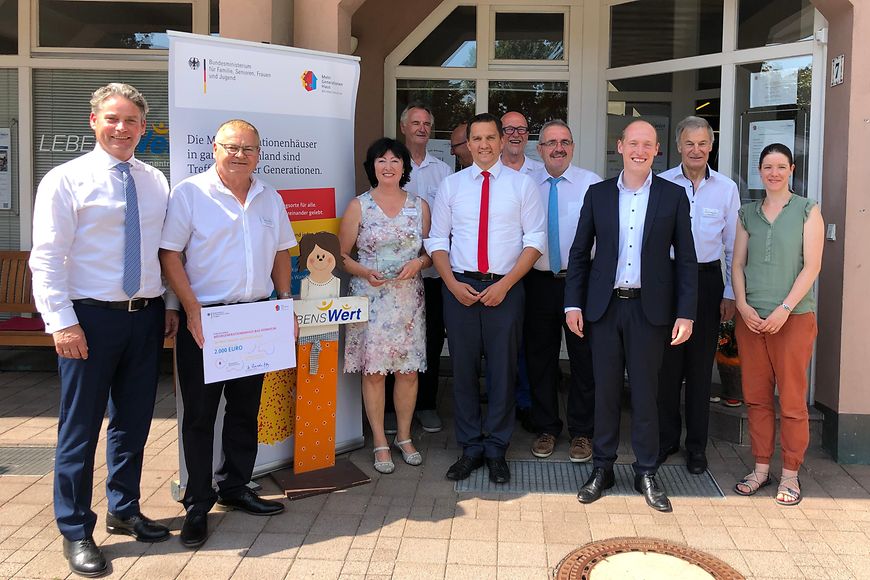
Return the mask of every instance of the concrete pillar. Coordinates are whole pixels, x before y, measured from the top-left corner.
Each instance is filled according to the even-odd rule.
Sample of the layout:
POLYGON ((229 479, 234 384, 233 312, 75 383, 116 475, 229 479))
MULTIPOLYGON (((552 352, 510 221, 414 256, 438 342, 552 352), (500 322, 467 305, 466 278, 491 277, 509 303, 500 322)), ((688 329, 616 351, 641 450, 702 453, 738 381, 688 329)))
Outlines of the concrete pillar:
POLYGON ((826 70, 830 73, 830 60, 839 55, 845 55, 845 83, 831 87, 830 78, 826 78, 823 174, 821 196, 821 209, 825 222, 836 227, 836 241, 826 241, 819 284, 817 360, 815 383, 816 406, 824 413, 823 444, 839 463, 870 463, 870 399, 867 395, 867 363, 870 359, 870 303, 867 298, 870 287, 870 215, 867 188, 870 178, 870 164, 866 160, 866 145, 870 140, 870 3, 853 0, 812 0, 815 6, 829 22, 826 70))
POLYGON ((294 27, 293 32, 294 46, 302 48, 345 54, 351 54, 351 18, 358 8, 363 4, 366 0, 295 0, 293 9, 294 17, 294 27))
POLYGON ((220 28, 221 37, 290 46, 293 41, 293 30, 294 0, 247 0, 243 2, 220 1, 220 28))

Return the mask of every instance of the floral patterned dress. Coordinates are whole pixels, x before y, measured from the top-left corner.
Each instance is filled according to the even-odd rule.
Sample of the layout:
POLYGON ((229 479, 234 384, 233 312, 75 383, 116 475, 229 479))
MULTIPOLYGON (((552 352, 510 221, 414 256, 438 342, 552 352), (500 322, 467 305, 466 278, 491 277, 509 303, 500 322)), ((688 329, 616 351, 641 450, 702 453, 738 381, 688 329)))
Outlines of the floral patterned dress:
POLYGON ((345 357, 344 372, 380 373, 426 371, 425 336, 425 309, 422 279, 419 274, 412 279, 400 281, 393 279, 407 261, 417 258, 423 242, 422 226, 423 218, 421 198, 409 192, 404 206, 395 218, 388 217, 375 202, 370 191, 358 197, 361 207, 361 217, 357 242, 358 262, 365 267, 378 270, 389 280, 379 287, 373 287, 363 278, 353 277, 350 283, 350 294, 369 297, 369 319, 367 323, 350 324, 346 326, 345 357))

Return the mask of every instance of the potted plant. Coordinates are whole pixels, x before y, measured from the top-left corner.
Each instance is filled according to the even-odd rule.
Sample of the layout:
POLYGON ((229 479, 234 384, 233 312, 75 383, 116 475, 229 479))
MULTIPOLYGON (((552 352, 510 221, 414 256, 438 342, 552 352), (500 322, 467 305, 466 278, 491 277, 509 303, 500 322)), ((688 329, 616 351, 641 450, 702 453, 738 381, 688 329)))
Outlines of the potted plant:
POLYGON ((742 399, 742 385, 739 353, 735 333, 735 323, 733 319, 720 324, 716 356, 716 362, 722 386, 722 401, 724 405, 732 407, 740 406, 742 399))

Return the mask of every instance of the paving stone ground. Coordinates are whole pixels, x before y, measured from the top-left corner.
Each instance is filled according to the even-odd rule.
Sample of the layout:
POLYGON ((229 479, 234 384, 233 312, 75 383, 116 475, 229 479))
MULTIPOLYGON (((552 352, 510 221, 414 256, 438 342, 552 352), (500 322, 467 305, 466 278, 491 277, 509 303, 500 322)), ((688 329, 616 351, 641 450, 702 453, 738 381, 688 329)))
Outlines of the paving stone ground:
MULTIPOLYGON (((446 383, 440 403, 447 430, 432 435, 415 428, 415 440, 425 459, 423 467, 405 466, 395 452, 396 472, 383 477, 372 470, 370 445, 350 454, 350 459, 373 477, 370 484, 334 494, 288 503, 285 514, 262 519, 235 512, 211 512, 209 541, 196 552, 183 548, 177 537, 184 510, 170 497, 169 482, 178 475, 177 430, 171 376, 161 381, 141 482, 143 512, 169 525, 174 535, 168 542, 152 545, 105 533, 105 439, 97 449, 94 502, 99 521, 94 535, 111 561, 111 578, 158 580, 180 578, 237 579, 358 578, 488 579, 548 579, 564 555, 589 541, 622 536, 653 537, 683 543, 721 558, 749 578, 870 578, 870 466, 838 466, 817 446, 811 448, 801 477, 805 500, 797 507, 785 508, 773 503, 774 485, 749 499, 730 492, 735 480, 747 473, 752 463, 748 448, 711 440, 708 450, 711 471, 727 494, 724 499, 674 499, 674 513, 663 515, 648 508, 641 497, 608 497, 585 507, 572 495, 493 495, 457 494, 443 475, 459 454, 450 427, 450 384, 446 383)), ((0 476, 0 578, 41 579, 70 577, 52 511, 52 474, 41 476, 0 476)), ((56 443, 58 380, 54 373, 0 371, 0 446, 50 446, 56 443)), ((528 458, 532 436, 517 428, 509 458, 528 458)), ((265 497, 281 499, 281 492, 268 477, 260 480, 265 497)), ((628 435, 624 432, 619 461, 631 461, 628 435)), ((565 459, 568 443, 563 434, 552 459, 565 459)), ((779 470, 778 456, 774 461, 774 474, 779 470)), ((680 454, 669 460, 679 464, 680 454)))

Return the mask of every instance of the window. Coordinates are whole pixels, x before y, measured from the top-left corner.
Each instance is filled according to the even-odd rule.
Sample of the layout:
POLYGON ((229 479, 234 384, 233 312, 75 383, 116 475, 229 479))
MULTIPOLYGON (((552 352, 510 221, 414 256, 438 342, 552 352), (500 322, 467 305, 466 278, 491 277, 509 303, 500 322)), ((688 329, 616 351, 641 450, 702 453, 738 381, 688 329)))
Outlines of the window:
POLYGON ((525 115, 529 124, 529 138, 530 144, 536 140, 542 126, 545 122, 555 119, 567 120, 568 82, 490 81, 489 88, 488 111, 500 117, 509 111, 517 111, 525 115))
POLYGON ((714 53, 722 51, 723 15, 723 0, 697 0, 690 2, 683 0, 643 0, 612 6, 611 13, 610 68, 714 53))
POLYGON ((427 66, 473 68, 477 63, 476 24, 476 6, 459 6, 433 30, 405 59, 401 64, 409 66, 427 66))
POLYGON ((19 249, 20 222, 18 214, 19 207, 18 190, 18 161, 19 157, 18 138, 18 69, 0 69, 0 249, 19 249))
POLYGON ((124 82, 133 85, 143 93, 149 104, 146 129, 135 152, 136 157, 160 169, 169 177, 169 140, 167 72, 149 71, 104 71, 39 69, 33 72, 33 119, 34 183, 37 184, 50 169, 93 149, 95 145, 94 135, 89 125, 90 97, 94 90, 110 82, 124 82))
POLYGON ((738 48, 743 49, 787 43, 810 39, 813 34, 814 9, 809 0, 773 0, 762 2, 754 0, 741 0, 739 6, 738 29, 738 48))
POLYGON ((495 14, 495 33, 494 58, 500 60, 565 60, 564 34, 565 30, 565 13, 526 13, 500 12, 495 14))
POLYGON ((168 49, 168 39, 166 33, 168 29, 192 33, 192 3, 152 2, 116 2, 65 0, 39 0, 39 47, 50 47, 114 49, 168 49))
POLYGON ((0 54, 17 54, 18 50, 18 0, 0 0, 0 54))
POLYGON ((431 137, 435 140, 449 140, 450 134, 455 127, 471 118, 474 114, 476 97, 475 82, 468 80, 403 80, 399 79, 397 83, 397 98, 396 125, 398 134, 399 116, 408 103, 419 101, 429 106, 432 111, 435 121, 431 137))

